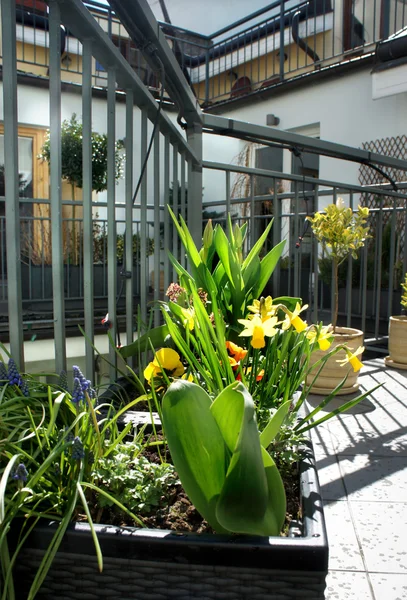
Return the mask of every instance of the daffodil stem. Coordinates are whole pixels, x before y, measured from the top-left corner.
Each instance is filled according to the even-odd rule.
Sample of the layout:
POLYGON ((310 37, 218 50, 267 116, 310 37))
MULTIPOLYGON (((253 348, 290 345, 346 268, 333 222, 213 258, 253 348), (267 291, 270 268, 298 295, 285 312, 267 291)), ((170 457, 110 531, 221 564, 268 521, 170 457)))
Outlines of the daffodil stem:
POLYGON ((335 332, 337 323, 338 315, 338 300, 339 296, 338 285, 338 259, 333 257, 333 267, 334 289, 334 297, 333 316, 332 321, 333 329, 334 334, 335 332))

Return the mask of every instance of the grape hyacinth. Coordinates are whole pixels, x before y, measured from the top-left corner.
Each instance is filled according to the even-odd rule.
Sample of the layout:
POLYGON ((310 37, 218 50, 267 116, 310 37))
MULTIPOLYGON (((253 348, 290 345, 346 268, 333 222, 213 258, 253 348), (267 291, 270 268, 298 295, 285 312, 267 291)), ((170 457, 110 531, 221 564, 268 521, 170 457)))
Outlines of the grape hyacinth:
POLYGON ((10 358, 8 364, 8 378, 10 383, 19 386, 21 386, 22 382, 22 378, 19 372, 16 364, 13 358, 10 358))
POLYGON ((28 473, 26 468, 24 464, 20 463, 13 473, 12 478, 17 481, 22 482, 26 482, 28 478, 28 473))
POLYGON ((61 390, 68 391, 68 384, 67 373, 65 370, 61 370, 59 377, 59 381, 58 384, 61 390))
POLYGON ((87 392, 86 391, 90 386, 91 382, 85 378, 83 374, 78 366, 73 366, 73 375, 75 380, 75 378, 79 379, 81 386, 83 392, 87 392))
POLYGON ((84 392, 80 381, 79 378, 75 377, 74 379, 74 383, 72 397, 72 402, 76 404, 78 404, 85 399, 84 392))
POLYGON ((80 460, 84 458, 85 454, 82 442, 80 438, 81 437, 76 436, 74 439, 72 449, 72 458, 75 460, 80 460))
POLYGON ((7 369, 5 365, 1 360, 0 362, 0 385, 3 386, 8 380, 8 374, 7 369))
POLYGON ((26 397, 30 396, 29 395, 29 389, 28 384, 26 380, 22 379, 20 387, 21 389, 22 394, 26 397))

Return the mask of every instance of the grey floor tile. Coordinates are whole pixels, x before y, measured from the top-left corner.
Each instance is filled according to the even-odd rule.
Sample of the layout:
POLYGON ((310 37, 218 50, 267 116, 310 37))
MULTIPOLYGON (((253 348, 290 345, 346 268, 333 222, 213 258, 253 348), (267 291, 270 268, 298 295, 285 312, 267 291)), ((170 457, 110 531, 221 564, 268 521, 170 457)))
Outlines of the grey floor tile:
POLYGON ((407 503, 367 502, 352 501, 350 504, 359 541, 361 545, 368 571, 407 574, 407 503))
POLYGON ((393 574, 371 573, 370 578, 375 596, 375 600, 406 600, 407 596, 407 575, 393 574))
POLYGON ((380 456, 407 456, 407 415, 401 420, 389 415, 380 408, 373 413, 355 416, 353 415, 343 416, 329 422, 329 430, 331 434, 332 444, 337 453, 350 455, 361 454, 372 454, 380 456))
MULTIPOLYGON (((373 600, 370 588, 366 574, 362 572, 336 571, 329 571, 327 578, 327 585, 325 593, 325 600, 373 600)), ((390 600, 388 597, 386 600, 390 600)))
POLYGON ((329 502, 324 504, 324 510, 328 534, 329 552, 329 568, 336 570, 364 571, 364 567, 356 535, 350 514, 347 501, 339 501, 337 502, 329 502))
POLYGON ((397 502, 407 500, 407 462, 405 457, 377 457, 373 455, 367 455, 347 456, 338 456, 340 471, 344 479, 348 499, 355 500, 397 502))
POLYGON ((343 481, 339 467, 336 455, 329 456, 321 456, 317 457, 317 462, 318 474, 321 490, 321 494, 324 501, 341 500, 346 499, 346 493, 343 481))

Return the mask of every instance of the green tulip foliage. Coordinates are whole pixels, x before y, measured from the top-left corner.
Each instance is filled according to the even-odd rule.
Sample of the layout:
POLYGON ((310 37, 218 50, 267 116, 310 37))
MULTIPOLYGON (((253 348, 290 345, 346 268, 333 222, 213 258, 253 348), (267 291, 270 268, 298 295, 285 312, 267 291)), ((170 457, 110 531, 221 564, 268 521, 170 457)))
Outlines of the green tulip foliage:
MULTIPOLYGON (((260 439, 252 397, 241 382, 235 382, 224 389, 213 402, 208 394, 200 386, 185 380, 177 380, 170 386, 163 399, 162 414, 164 428, 174 465, 186 492, 198 511, 218 533, 236 533, 258 535, 279 535, 285 518, 286 506, 285 492, 281 477, 275 463, 262 444, 269 444, 278 427, 264 439, 260 439)), ((284 410, 288 411, 289 402, 284 410)))

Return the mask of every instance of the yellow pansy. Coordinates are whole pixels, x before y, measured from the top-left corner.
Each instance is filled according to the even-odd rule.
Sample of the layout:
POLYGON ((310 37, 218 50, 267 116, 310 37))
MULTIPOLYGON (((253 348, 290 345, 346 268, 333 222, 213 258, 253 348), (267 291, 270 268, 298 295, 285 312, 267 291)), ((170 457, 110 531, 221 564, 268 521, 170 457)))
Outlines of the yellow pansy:
POLYGON ((345 348, 346 358, 342 360, 336 361, 342 366, 346 365, 346 364, 350 363, 353 368, 354 372, 358 371, 362 368, 363 364, 358 358, 363 352, 365 348, 361 345, 358 349, 353 352, 349 348, 345 348))
POLYGON ((181 308, 181 310, 184 320, 183 322, 184 326, 188 326, 191 332, 194 328, 194 322, 195 312, 193 308, 181 308))
POLYGON ((300 333, 305 330, 307 326, 306 322, 302 320, 299 316, 299 314, 308 308, 308 304, 301 307, 300 303, 297 302, 296 306, 294 311, 292 312, 286 309, 286 316, 284 321, 282 325, 282 330, 287 330, 291 325, 295 328, 298 333, 300 333))
MULTIPOLYGON (((274 316, 277 308, 273 306, 272 302, 272 296, 265 297, 267 298, 262 297, 258 300, 254 300, 253 305, 247 306, 248 310, 260 316, 262 321, 266 321, 270 317, 274 316)), ((251 315, 249 318, 253 318, 251 315)))
POLYGON ((175 350, 168 348, 163 348, 156 352, 156 353, 153 361, 148 364, 144 371, 144 377, 149 382, 160 374, 162 370, 165 370, 170 377, 178 377, 182 375, 185 369, 180 360, 180 356, 175 350))
POLYGON ((325 351, 329 349, 331 345, 333 338, 332 333, 330 329, 330 326, 326 326, 321 328, 318 335, 318 331, 315 327, 307 332, 306 336, 312 343, 316 340, 319 346, 320 350, 325 351))
POLYGON ((239 319, 238 322, 244 325, 245 329, 239 334, 242 336, 252 337, 251 344, 253 348, 258 349, 265 347, 265 336, 272 337, 279 331, 274 327, 278 322, 277 317, 271 317, 264 321, 258 315, 254 315, 252 319, 239 319))

